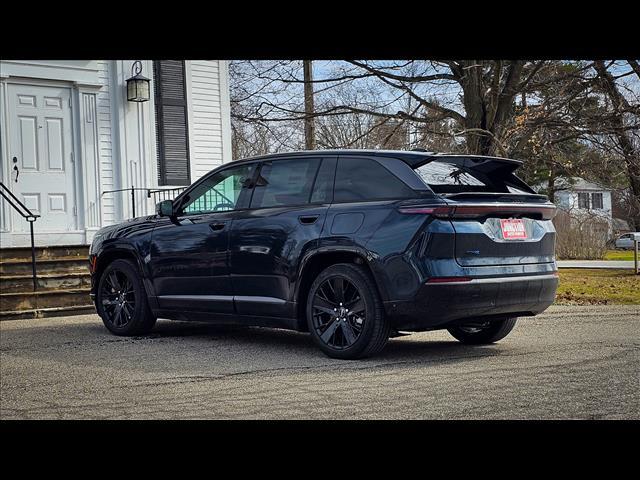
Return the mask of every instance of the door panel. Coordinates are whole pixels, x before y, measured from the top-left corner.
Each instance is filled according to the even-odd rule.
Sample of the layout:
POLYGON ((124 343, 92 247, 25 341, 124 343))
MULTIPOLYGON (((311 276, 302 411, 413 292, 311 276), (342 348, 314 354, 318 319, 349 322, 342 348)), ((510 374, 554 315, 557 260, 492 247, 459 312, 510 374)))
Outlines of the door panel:
POLYGON ((321 161, 317 158, 290 160, 286 159, 263 163, 256 182, 249 210, 239 212, 232 225, 230 241, 230 272, 234 290, 236 309, 238 314, 289 317, 293 315, 294 288, 300 259, 307 250, 315 248, 322 230, 331 196, 335 169, 335 158, 325 158, 321 161), (310 204, 312 198, 319 203, 310 204), (287 202, 299 204, 287 206, 287 202))
POLYGON ((328 205, 259 209, 245 212, 233 220, 230 242, 230 270, 238 314, 257 315, 287 316, 290 312, 289 305, 293 298, 293 291, 300 259, 307 250, 316 246, 323 226, 328 205), (301 218, 318 217, 313 223, 304 223, 301 218))
POLYGON ((211 310, 222 313, 233 313, 232 289, 228 277, 227 255, 230 219, 228 212, 171 219, 163 217, 153 231, 150 255, 150 268, 154 288, 160 308, 169 309, 184 309, 192 311, 211 310), (225 223, 224 228, 214 231, 209 225, 213 223, 225 223))
MULTIPOLYGON (((76 229, 76 220, 73 209, 75 202, 74 171, 72 161, 72 142, 70 92, 68 88, 19 85, 9 85, 8 90, 9 121, 7 126, 9 138, 9 168, 11 175, 8 185, 16 196, 35 214, 42 215, 38 222, 38 231, 43 232, 63 232, 76 229)), ((28 232, 28 224, 18 214, 13 212, 13 232, 28 232)))
POLYGON ((189 189, 174 204, 174 217, 161 217, 152 234, 150 260, 150 272, 160 308, 169 310, 206 311, 221 313, 234 313, 233 291, 229 277, 228 258, 229 237, 233 220, 238 214, 238 210, 248 203, 249 183, 254 173, 254 164, 247 164, 240 166, 227 168, 204 178, 189 189))

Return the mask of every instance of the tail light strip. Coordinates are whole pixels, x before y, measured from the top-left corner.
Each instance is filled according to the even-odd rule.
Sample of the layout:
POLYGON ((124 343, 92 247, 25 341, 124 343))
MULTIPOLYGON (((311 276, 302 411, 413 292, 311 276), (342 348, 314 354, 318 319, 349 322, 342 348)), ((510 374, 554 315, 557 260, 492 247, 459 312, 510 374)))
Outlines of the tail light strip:
POLYGON ((551 220, 555 215, 557 210, 555 206, 543 205, 533 205, 491 204, 489 205, 462 205, 430 206, 400 207, 399 212, 405 214, 417 214, 432 215, 439 218, 472 218, 485 217, 494 214, 510 214, 519 216, 525 214, 539 214, 545 220, 551 220))

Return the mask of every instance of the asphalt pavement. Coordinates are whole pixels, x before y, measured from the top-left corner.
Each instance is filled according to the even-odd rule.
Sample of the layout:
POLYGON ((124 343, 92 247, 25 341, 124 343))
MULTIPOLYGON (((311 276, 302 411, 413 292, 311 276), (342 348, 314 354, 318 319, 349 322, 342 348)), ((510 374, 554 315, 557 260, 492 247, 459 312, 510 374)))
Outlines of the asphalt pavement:
POLYGON ((444 331, 422 333, 391 340, 380 356, 362 361, 341 361, 328 358, 315 347, 307 334, 278 330, 160 321, 150 336, 126 338, 109 335, 96 315, 0 322, 0 419, 457 419, 640 419, 640 306, 553 306, 541 316, 520 320, 510 335, 496 345, 472 347, 461 345, 444 331))

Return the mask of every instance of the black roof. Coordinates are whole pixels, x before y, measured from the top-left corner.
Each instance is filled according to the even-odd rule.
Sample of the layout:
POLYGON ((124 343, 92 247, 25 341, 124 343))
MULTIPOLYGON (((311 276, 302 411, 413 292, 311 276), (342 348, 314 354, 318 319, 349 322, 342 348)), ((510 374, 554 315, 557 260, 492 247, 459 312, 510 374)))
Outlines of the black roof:
POLYGON ((244 161, 289 158, 299 156, 324 156, 328 155, 337 156, 361 155, 396 158, 403 161, 413 168, 426 163, 437 160, 454 162, 457 160, 468 160, 481 162, 489 160, 500 163, 510 164, 515 168, 523 163, 523 161, 499 157, 446 153, 428 152, 413 150, 387 150, 365 149, 337 149, 333 150, 309 150, 288 152, 264 155, 235 160, 238 162, 244 161))

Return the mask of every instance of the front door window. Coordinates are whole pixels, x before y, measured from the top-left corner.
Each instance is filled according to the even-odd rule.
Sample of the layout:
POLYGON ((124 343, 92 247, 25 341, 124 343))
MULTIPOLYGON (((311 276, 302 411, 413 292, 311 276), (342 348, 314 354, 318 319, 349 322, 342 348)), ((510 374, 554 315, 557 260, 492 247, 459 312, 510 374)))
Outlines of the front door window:
POLYGON ((245 206, 239 203, 241 199, 241 193, 253 176, 254 167, 253 163, 234 168, 230 168, 212 175, 189 192, 183 197, 180 209, 180 213, 185 215, 211 213, 233 210, 245 206))

